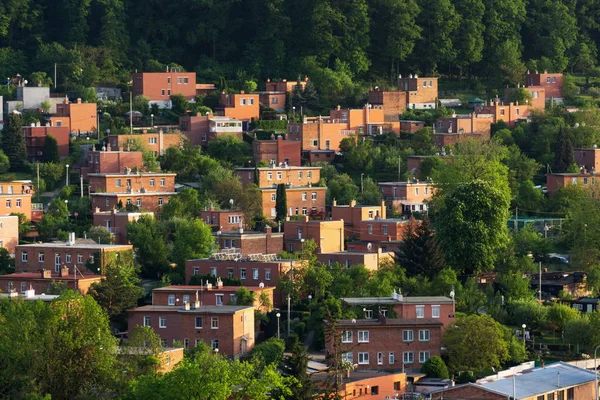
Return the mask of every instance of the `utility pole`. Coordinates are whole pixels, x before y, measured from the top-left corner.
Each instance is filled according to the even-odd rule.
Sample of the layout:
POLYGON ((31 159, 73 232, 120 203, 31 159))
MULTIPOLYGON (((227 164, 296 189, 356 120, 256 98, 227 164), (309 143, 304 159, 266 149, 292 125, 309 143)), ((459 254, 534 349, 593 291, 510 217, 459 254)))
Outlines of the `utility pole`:
POLYGON ((543 300, 542 299, 542 263, 540 260, 539 265, 539 301, 543 300))
POLYGON ((81 174, 80 179, 80 197, 83 198, 83 190, 84 192, 83 185, 83 177, 81 174))
POLYGON ((132 103, 132 89, 131 87, 130 94, 130 114, 129 119, 130 117, 130 134, 133 134, 133 125, 132 120, 133 122, 132 103))
POLYGON ((398 164, 398 182, 400 182, 401 176, 401 158, 399 155, 398 164))
POLYGON ((288 319, 287 324, 288 338, 290 337, 291 333, 291 298, 289 294, 287 298, 288 304, 288 319))
POLYGON ((39 162, 36 163, 37 167, 37 200, 39 204, 40 198, 40 175, 39 166, 39 162))
POLYGON ((57 63, 54 63, 54 89, 56 89, 57 85, 57 63))
POLYGON ((515 217, 514 228, 516 234, 518 231, 518 207, 515 207, 515 217))

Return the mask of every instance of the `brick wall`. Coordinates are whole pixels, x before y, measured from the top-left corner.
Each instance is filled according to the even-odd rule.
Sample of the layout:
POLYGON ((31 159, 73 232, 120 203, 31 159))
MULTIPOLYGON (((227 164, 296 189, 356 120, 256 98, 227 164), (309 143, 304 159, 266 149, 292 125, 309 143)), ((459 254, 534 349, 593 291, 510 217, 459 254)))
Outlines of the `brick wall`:
POLYGON ((302 186, 314 185, 318 183, 320 179, 320 167, 276 167, 272 168, 260 168, 256 169, 250 168, 235 169, 235 173, 240 177, 241 181, 244 186, 255 183, 255 174, 258 173, 258 186, 261 188, 271 188, 275 185, 280 184, 291 184, 292 188, 302 186))
MULTIPOLYGON (((18 244, 19 240, 19 223, 18 216, 0 216, 0 247, 6 248, 11 255, 15 255, 15 249, 18 244)), ((0 203, 4 200, 0 195, 0 203)))
POLYGON ((142 95, 148 97, 150 101, 169 101, 169 95, 182 94, 186 99, 190 100, 194 98, 196 94, 196 74, 193 72, 143 72, 132 74, 133 86, 133 96, 142 95), (187 83, 184 82, 187 77, 187 83))
POLYGON ((574 149, 574 158, 575 162, 578 166, 582 166, 589 171, 593 169, 596 171, 600 171, 600 149, 595 148, 585 149, 574 149))
POLYGON ((284 225, 284 246, 286 251, 295 252, 302 250, 302 244, 301 239, 307 240, 312 239, 318 247, 317 252, 338 252, 344 250, 344 221, 309 221, 306 216, 303 221, 286 221, 284 225))
POLYGON ((180 147, 182 142, 181 134, 177 133, 141 133, 143 134, 125 135, 109 135, 109 142, 112 148, 126 148, 137 140, 138 140, 157 155, 163 155, 166 150, 171 147, 180 147))
POLYGON ((299 141, 289 140, 284 140, 280 134, 276 140, 255 140, 253 143, 253 156, 255 164, 257 164, 261 161, 269 162, 273 159, 278 166, 281 163, 286 163, 291 166, 301 166, 301 144, 299 141))
POLYGON ((171 196, 176 193, 163 192, 165 193, 133 193, 129 194, 125 193, 112 194, 108 193, 92 193, 92 209, 98 208, 102 211, 109 211, 117 207, 120 201, 124 207, 129 203, 139 206, 141 211, 147 211, 156 213, 161 209, 164 204, 167 204, 171 196))
POLYGON ((88 175, 91 193, 105 192, 106 193, 125 193, 130 187, 134 195, 142 189, 147 193, 156 192, 175 192, 175 178, 176 174, 158 173, 145 173, 137 174, 133 172, 132 174, 88 175))
MULTIPOLYGON (((286 188, 286 195, 288 211, 288 216, 302 215, 306 215, 312 210, 321 211, 325 211, 326 187, 301 187, 299 188, 286 188), (316 194, 316 200, 313 200, 313 193, 316 194)), ((261 189, 263 213, 265 217, 271 219, 275 218, 276 192, 276 188, 271 189, 261 189)))

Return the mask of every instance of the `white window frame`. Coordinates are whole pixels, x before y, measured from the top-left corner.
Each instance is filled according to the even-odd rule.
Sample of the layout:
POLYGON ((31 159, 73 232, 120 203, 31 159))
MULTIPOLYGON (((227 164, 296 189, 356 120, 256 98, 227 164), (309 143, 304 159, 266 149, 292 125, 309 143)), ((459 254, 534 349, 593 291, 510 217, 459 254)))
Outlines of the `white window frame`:
POLYGON ((271 269, 265 269, 265 280, 271 280, 271 269))
POLYGON ((383 352, 378 352, 377 355, 377 364, 379 365, 383 365, 383 352))
POLYGON ((430 330, 428 329, 421 329, 423 330, 419 330, 419 341, 422 342, 429 342, 430 340, 430 330))
MULTIPOLYGON (((201 316, 196 316, 195 319, 195 329, 203 329, 203 317, 201 316), (200 324, 197 323, 200 322, 200 324)), ((196 345, 197 347, 197 342, 196 345)))
POLYGON ((395 363, 395 353, 393 352, 389 352, 389 360, 388 360, 390 365, 396 364, 395 363))
POLYGON ((315 201, 317 200, 317 194, 316 192, 312 192, 311 197, 312 200, 315 201))
POLYGON ((353 343, 353 331, 343 331, 342 334, 342 343, 353 343))
POLYGON ((211 317, 211 329, 219 329, 219 321, 218 317, 211 317))
POLYGON ((347 361, 345 362, 353 363, 353 353, 351 352, 344 352, 346 353, 342 353, 342 361, 347 361))
POLYGON ((402 338, 403 342, 413 342, 414 340, 414 331, 412 330, 403 330, 402 333, 402 338))
POLYGON ((240 279, 246 279, 246 270, 245 268, 241 268, 240 271, 240 279))
POLYGON ((167 321, 166 317, 161 317, 163 316, 159 317, 159 328, 166 328, 167 326, 167 321))
POLYGON ((169 294, 168 297, 168 305, 173 306, 175 305, 176 297, 174 294, 169 294))
POLYGON ((368 330, 364 330, 362 331, 358 331, 358 343, 369 343, 369 332, 368 330))
POLYGON ((433 305, 432 304, 431 309, 432 318, 440 318, 440 309, 441 309, 440 305, 433 305))
POLYGON ((425 306, 423 305, 416 305, 416 318, 420 319, 425 317, 425 306))
POLYGON ((21 261, 26 263, 27 261, 28 263, 28 255, 27 251, 23 251, 21 254, 21 261))
POLYGON ((403 363, 406 364, 413 364, 414 362, 414 352, 410 351, 406 352, 403 352, 403 363))
POLYGON ((259 269, 257 268, 253 268, 252 270, 252 274, 253 280, 258 280, 259 278, 259 269))
POLYGON ((369 363, 369 353, 367 352, 359 352, 358 355, 358 364, 361 365, 368 365, 369 363))
POLYGON ((144 316, 143 319, 143 326, 146 327, 151 327, 151 317, 149 316, 144 316))
POLYGON ((65 262, 66 264, 70 264, 71 262, 71 254, 66 254, 65 257, 65 262))
POLYGON ((419 354, 419 363, 421 364, 425 363, 429 358, 430 360, 430 352, 428 351, 420 351, 419 354))

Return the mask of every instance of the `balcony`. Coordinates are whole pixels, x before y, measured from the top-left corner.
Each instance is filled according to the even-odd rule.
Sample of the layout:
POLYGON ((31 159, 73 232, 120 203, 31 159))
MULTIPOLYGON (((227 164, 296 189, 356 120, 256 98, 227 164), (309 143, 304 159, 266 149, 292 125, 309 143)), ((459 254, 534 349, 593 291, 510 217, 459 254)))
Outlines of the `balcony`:
POLYGON ((242 132, 242 128, 241 124, 238 126, 210 126, 209 131, 212 133, 238 133, 242 132))
POLYGON ((31 206, 31 210, 34 211, 44 211, 44 204, 42 203, 32 203, 31 206))

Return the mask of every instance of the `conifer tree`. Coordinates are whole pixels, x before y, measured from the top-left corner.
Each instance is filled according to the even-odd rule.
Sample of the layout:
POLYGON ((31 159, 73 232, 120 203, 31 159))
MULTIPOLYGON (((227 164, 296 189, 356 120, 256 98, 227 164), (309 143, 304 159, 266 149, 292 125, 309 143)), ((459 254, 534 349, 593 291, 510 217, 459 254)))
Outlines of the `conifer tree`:
POLYGON ((287 216, 287 202, 285 186, 284 184, 278 184, 276 192, 276 202, 275 206, 276 210, 276 221, 280 222, 285 220, 287 216))
POLYGON ((433 232, 429 218, 425 218, 419 226, 415 221, 411 222, 404 236, 402 244, 396 253, 396 260, 405 269, 408 276, 422 275, 433 278, 445 267, 444 255, 433 232))
POLYGON ((2 148, 4 152, 9 158, 11 171, 21 171, 25 168, 27 161, 27 156, 25 142, 22 133, 22 129, 23 121, 20 113, 10 113, 4 128, 2 136, 2 148))
POLYGON ((567 172, 570 167, 575 163, 574 161, 573 146, 571 141, 567 133, 561 128, 558 134, 555 150, 554 173, 560 173, 567 172))
POLYGON ((44 142, 43 152, 43 156, 44 162, 53 162, 55 163, 60 161, 60 159, 57 140, 51 135, 47 135, 44 142))

